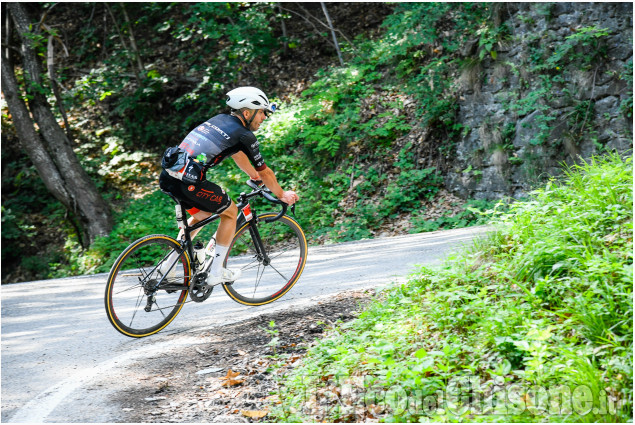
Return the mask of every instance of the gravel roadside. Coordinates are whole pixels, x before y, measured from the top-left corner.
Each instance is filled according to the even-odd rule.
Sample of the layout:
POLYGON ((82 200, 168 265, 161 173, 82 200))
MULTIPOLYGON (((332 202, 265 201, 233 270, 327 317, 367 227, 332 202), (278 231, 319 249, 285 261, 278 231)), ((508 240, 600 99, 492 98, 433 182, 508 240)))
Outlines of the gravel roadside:
POLYGON ((118 422, 140 423, 145 422, 161 423, 166 422, 251 422, 266 421, 266 415, 276 398, 271 394, 277 387, 276 378, 300 362, 309 347, 322 337, 325 330, 339 320, 345 322, 354 319, 375 294, 374 290, 345 292, 311 307, 287 310, 263 315, 234 324, 205 331, 200 335, 201 343, 175 353, 163 354, 134 363, 126 367, 126 381, 124 387, 111 396, 111 402, 120 413, 118 422), (275 371, 269 367, 276 362, 275 357, 285 359, 286 366, 275 371))

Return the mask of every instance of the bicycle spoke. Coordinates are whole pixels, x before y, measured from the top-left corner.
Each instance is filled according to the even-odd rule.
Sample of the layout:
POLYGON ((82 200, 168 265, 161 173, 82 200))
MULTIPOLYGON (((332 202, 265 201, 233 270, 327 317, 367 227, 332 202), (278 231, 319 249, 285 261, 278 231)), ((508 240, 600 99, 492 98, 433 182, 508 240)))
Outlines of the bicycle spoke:
POLYGON ((134 312, 130 320, 129 326, 132 326, 132 322, 133 323, 140 305, 143 298, 143 292, 139 294, 139 295, 137 298, 137 302, 135 307, 134 312))
POLYGON ((244 266, 241 267, 241 270, 249 270, 255 268, 253 267, 257 267, 262 263, 256 258, 254 258, 254 260, 244 266))
POLYGON ((272 265, 270 263, 269 267, 270 267, 277 273, 286 281, 290 280, 285 276, 277 269, 272 265))
POLYGON ((187 255, 176 241, 168 237, 160 235, 152 235, 134 242, 118 258, 108 280, 105 301, 109 320, 118 331, 128 336, 141 337, 155 333, 164 328, 178 313, 187 299, 188 284, 190 277, 189 262, 186 261, 187 255), (172 252, 179 252, 179 256, 170 264, 172 277, 168 279, 159 272, 159 266, 165 263, 172 252))
POLYGON ((125 289, 121 289, 121 290, 113 294, 116 295, 132 290, 133 290, 136 288, 141 288, 144 286, 140 284, 136 284, 130 287, 125 289))
POLYGON ((156 300, 154 300, 153 303, 157 308, 153 311, 158 311, 162 314, 164 318, 166 317, 165 313, 164 313, 162 308, 161 308, 156 300))
MULTIPOLYGON (((252 296, 254 296, 255 298, 256 292, 257 290, 265 270, 265 266, 262 266, 262 272, 261 272, 259 277, 257 277, 256 282, 252 296)), ((260 270, 260 266, 259 269, 257 270, 260 270)))
POLYGON ((266 218, 273 217, 270 213, 261 216, 257 224, 251 224, 241 227, 232 244, 226 267, 230 268, 235 267, 242 269, 242 276, 236 281, 223 287, 230 297, 241 303, 249 305, 261 305, 275 300, 283 295, 293 286, 300 276, 306 260, 306 240, 298 224, 293 220, 285 216, 274 222, 266 223, 266 218), (265 259, 259 255, 260 249, 256 249, 256 241, 251 239, 253 235, 260 235, 261 244, 260 248, 264 249, 265 259), (258 232, 251 232, 251 226, 257 226, 258 232))

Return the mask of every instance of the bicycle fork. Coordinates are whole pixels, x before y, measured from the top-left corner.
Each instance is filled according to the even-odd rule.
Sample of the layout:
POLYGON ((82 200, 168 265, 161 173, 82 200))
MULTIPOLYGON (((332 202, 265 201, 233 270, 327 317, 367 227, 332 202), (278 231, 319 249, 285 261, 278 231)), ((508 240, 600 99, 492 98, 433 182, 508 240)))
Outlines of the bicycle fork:
POLYGON ((259 262, 265 266, 269 266, 271 261, 267 253, 257 226, 251 225, 249 228, 250 235, 254 243, 254 248, 256 252, 256 256, 259 262))

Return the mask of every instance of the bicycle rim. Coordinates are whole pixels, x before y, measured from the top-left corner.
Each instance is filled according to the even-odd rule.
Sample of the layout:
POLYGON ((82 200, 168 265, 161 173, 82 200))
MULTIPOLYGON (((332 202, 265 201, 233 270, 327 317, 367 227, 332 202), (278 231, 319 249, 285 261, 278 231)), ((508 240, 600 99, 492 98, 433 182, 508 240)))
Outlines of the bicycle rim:
POLYGON ((223 286, 227 294, 237 302, 248 305, 262 305, 277 300, 289 291, 301 276, 306 262, 307 250, 307 245, 304 233, 296 221, 287 216, 270 223, 265 223, 265 218, 276 217, 276 213, 268 213, 259 216, 257 227, 270 262, 268 263, 257 253, 249 230, 252 223, 246 223, 239 228, 232 242, 229 254, 225 262, 225 267, 232 269, 240 269, 242 273, 240 278, 232 284, 228 284, 223 286))
POLYGON ((110 272, 106 286, 105 305, 108 318, 113 326, 122 334, 132 337, 144 337, 158 332, 164 328, 174 319, 181 309, 187 297, 190 271, 190 261, 187 253, 182 253, 174 266, 175 274, 159 283, 161 277, 159 267, 179 245, 175 239, 162 235, 152 235, 140 239, 131 244, 117 259, 110 272))

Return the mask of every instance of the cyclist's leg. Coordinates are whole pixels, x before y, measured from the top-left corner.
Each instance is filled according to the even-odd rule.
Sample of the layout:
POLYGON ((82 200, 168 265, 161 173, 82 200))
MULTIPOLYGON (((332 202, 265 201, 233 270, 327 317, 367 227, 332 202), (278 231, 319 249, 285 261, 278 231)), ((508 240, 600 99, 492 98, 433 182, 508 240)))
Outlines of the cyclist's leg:
MULTIPOLYGON (((219 186, 212 182, 205 180, 195 185, 185 183, 171 177, 164 171, 160 177, 160 184, 161 188, 170 192, 180 200, 192 217, 188 221, 189 226, 195 224, 207 218, 215 213, 219 213, 229 207, 231 200, 223 189, 219 186)), ((192 240, 200 230, 199 228, 191 233, 192 240)), ((180 231, 177 240, 180 240, 183 235, 183 231, 180 231)))
MULTIPOLYGON (((159 184, 162 190, 169 192, 180 201, 182 205, 192 216, 188 221, 189 226, 194 224, 210 216, 212 214, 205 211, 202 211, 194 206, 184 193, 189 192, 187 185, 180 181, 170 176, 163 170, 159 178, 159 184)), ((178 251, 173 251, 160 265, 159 270, 162 275, 167 275, 172 280, 175 276, 175 270, 174 265, 179 255, 178 251)), ((182 228, 178 234, 176 239, 181 240, 185 234, 182 228)), ((190 233, 192 240, 200 230, 200 228, 190 233)))
MULTIPOLYGON (((187 211, 191 216, 188 221, 188 225, 191 226, 211 216, 212 213, 206 211, 202 211, 197 208, 192 208, 187 210, 187 211)), ((194 230, 190 232, 190 236, 192 241, 202 228, 194 230)), ((184 232, 185 231, 181 230, 178 235, 177 240, 180 240, 183 236, 184 232)))
POLYGON ((230 201, 231 203, 229 207, 224 211, 220 215, 220 223, 217 230, 215 238, 216 238, 217 244, 224 246, 229 246, 230 245, 234 235, 236 227, 236 222, 238 210, 234 202, 230 201))
POLYGON ((235 203, 231 202, 230 206, 219 215, 221 219, 215 236, 216 240, 216 244, 213 254, 213 261, 209 273, 210 276, 208 280, 208 284, 214 284, 236 280, 240 274, 235 270, 224 270, 223 264, 229 250, 236 228, 237 208, 235 203))
POLYGON ((196 185, 180 185, 181 194, 185 200, 200 210, 220 215, 220 222, 215 237, 216 241, 215 250, 212 258, 220 257, 220 261, 213 261, 209 271, 210 278, 207 282, 210 284, 232 281, 239 275, 233 275, 224 270, 222 266, 235 232, 238 211, 236 206, 222 188, 214 183, 209 181, 204 181, 196 185))

